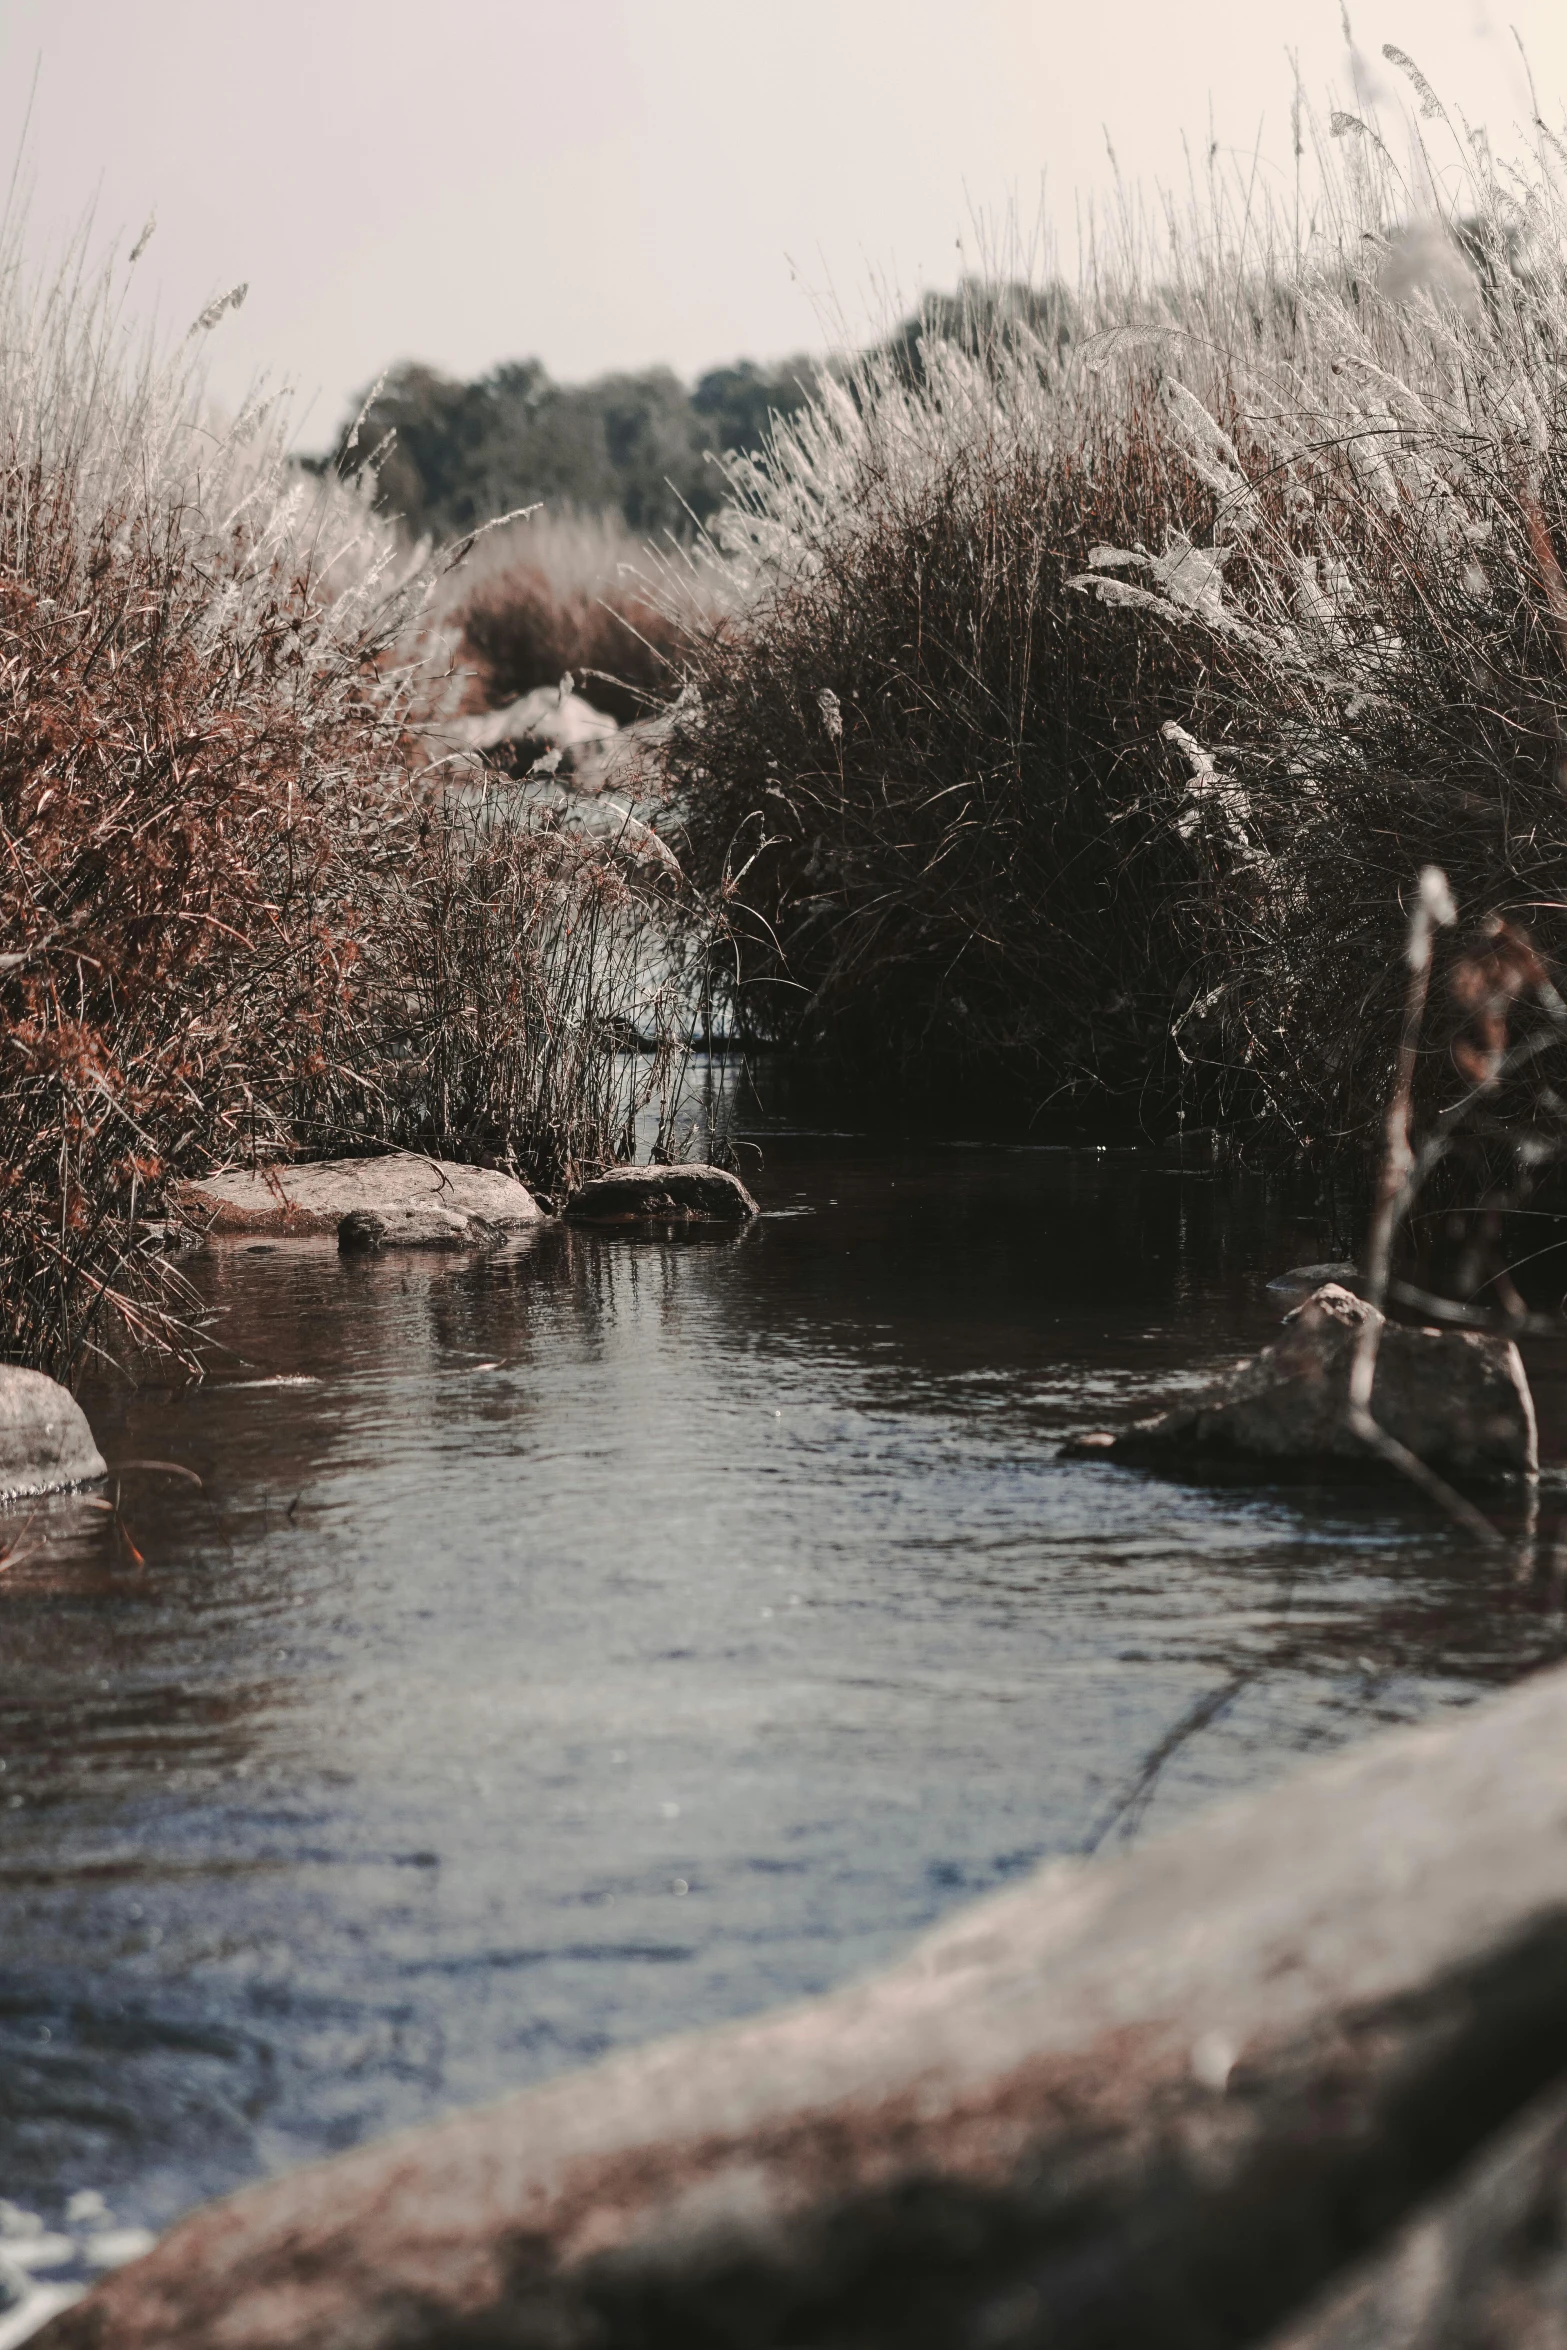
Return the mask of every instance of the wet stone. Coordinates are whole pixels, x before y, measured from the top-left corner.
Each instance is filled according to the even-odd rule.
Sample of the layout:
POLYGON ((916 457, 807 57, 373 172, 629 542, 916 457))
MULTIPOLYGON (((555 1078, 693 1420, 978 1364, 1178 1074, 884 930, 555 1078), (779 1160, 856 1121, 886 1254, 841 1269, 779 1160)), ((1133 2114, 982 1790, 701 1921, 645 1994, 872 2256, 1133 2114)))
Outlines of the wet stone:
POLYGON ((506 1229, 478 1217, 436 1205, 379 1211, 355 1208, 342 1218, 337 1231, 339 1252, 346 1255, 377 1253, 386 1248, 459 1249, 491 1244, 506 1237, 506 1229))
POLYGON ((626 1166, 613 1169, 585 1183, 568 1198, 563 1214, 572 1222, 617 1225, 670 1221, 744 1223, 761 1213, 755 1200, 738 1177, 724 1169, 700 1163, 669 1165, 626 1166))
POLYGON ((0 1496, 26 1496, 65 1490, 99 1480, 108 1473, 82 1409, 66 1388, 40 1373, 11 1366, 0 1366, 0 1496))
POLYGON ((1301 1298, 1331 1282, 1354 1291, 1360 1279, 1359 1268, 1352 1262, 1337 1261, 1292 1267, 1266 1282, 1268 1292, 1301 1298))
MULTIPOLYGON (((1285 1318, 1281 1339, 1221 1376, 1194 1399, 1118 1430, 1069 1439, 1067 1451, 1160 1465, 1228 1459, 1260 1463, 1368 1464, 1373 1457, 1347 1420, 1349 1380, 1361 1329, 1378 1311, 1336 1283, 1326 1283, 1285 1318)), ((1385 1322, 1379 1344, 1371 1411, 1384 1431, 1429 1466, 1461 1478, 1535 1474, 1538 1465, 1535 1411, 1521 1359, 1511 1340, 1483 1333, 1415 1328, 1385 1322)))

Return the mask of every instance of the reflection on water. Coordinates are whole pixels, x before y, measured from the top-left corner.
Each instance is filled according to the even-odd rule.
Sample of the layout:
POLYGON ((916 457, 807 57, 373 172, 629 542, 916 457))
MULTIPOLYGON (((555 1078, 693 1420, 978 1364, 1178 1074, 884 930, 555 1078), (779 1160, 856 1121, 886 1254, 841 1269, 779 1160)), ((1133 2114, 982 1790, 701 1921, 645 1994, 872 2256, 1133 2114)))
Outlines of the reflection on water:
MULTIPOLYGON (((1335 1254, 1335 1236, 1250 1185, 1192 1181, 1128 1155, 906 1145, 774 1133, 754 1185, 771 1214, 738 1240, 639 1239, 552 1228, 495 1258, 338 1259, 330 1243, 224 1244, 195 1265, 236 1354, 205 1388, 88 1397, 109 1459, 174 1458, 201 1473, 200 1493, 137 1469, 124 1478, 124 1531, 78 1500, 42 1510, 0 1584, 0 2193, 51 2214, 84 2185, 105 2191, 124 2220, 159 2224, 200 2195, 648 2037, 819 1989, 888 1956, 940 1912, 1055 1854, 1116 1842, 1365 1729, 1467 1699, 1557 1653, 1563 1634, 1553 1515, 1493 1562, 1398 1492, 1197 1486, 1056 1456, 1058 1435, 1129 1411, 1266 1337, 1280 1309, 1262 1285, 1281 1265, 1335 1254)), ((1540 1365, 1548 1445, 1556 1382, 1540 1365)))

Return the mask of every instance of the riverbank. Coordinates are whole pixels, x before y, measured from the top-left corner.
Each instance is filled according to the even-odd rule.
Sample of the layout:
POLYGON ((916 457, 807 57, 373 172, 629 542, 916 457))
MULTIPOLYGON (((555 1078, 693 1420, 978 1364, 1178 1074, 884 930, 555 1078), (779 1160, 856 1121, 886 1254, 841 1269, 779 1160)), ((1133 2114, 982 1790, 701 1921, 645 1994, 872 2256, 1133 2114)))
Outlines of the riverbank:
POLYGON ((135 339, 128 265, 113 255, 95 277, 70 256, 57 282, 30 269, 13 220, 0 230, 0 656, 8 681, 0 737, 0 1355, 71 1379, 87 1359, 198 1359, 191 1296, 156 1233, 181 1182, 225 1166, 402 1147, 505 1165, 548 1192, 615 1157, 636 1113, 664 1082, 676 1035, 666 917, 679 870, 437 755, 425 731, 443 696, 426 609, 438 566, 404 545, 367 490, 303 471, 291 454, 286 407, 262 398, 228 424, 209 415, 199 353, 245 288, 211 305, 178 344, 135 339), (638 1059, 617 1049, 629 1032, 650 1048, 638 1059))

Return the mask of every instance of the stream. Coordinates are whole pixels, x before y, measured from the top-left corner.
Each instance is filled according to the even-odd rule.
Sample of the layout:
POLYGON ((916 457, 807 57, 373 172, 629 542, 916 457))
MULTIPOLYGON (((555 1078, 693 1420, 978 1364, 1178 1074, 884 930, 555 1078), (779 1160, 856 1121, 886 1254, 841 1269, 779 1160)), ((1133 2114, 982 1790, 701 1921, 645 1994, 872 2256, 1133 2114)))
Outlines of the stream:
MULTIPOLYGON (((153 2230, 202 2197, 646 2040, 815 1993, 890 1958, 935 1919, 1055 1855, 1110 1850, 1351 1738, 1472 1700, 1563 1652, 1557 1484, 1493 1559, 1399 1488, 1181 1483, 1056 1452, 1066 1431, 1111 1423, 1265 1341, 1288 1304, 1265 1286, 1285 1266, 1339 1254, 1343 1235, 1259 1179, 1191 1176, 1136 1152, 812 1130, 754 1109, 736 1121, 764 1218, 742 1236, 641 1237, 552 1226, 493 1255, 340 1259, 331 1241, 222 1242, 189 1261, 228 1350, 200 1386, 86 1384, 83 1396, 110 1464, 172 1460, 203 1482, 123 1467, 118 1518, 73 1496, 0 1522, 15 1549, 0 1579, 0 2194, 58 2226, 84 2191, 153 2230)), ((1532 1363, 1548 1459, 1564 1454, 1559 1368, 1532 1363)))

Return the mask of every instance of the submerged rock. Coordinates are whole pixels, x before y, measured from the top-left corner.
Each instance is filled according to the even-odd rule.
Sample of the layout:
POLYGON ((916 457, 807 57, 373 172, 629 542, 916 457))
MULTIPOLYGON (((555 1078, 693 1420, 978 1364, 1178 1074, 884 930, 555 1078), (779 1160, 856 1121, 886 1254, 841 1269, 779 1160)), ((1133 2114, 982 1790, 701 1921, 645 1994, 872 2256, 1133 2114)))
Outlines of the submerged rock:
MULTIPOLYGON (((1360 1329, 1378 1310, 1335 1283, 1326 1283, 1286 1318, 1281 1339, 1219 1377, 1199 1396, 1119 1431, 1076 1437, 1066 1449, 1157 1463, 1221 1459, 1366 1463, 1373 1456, 1347 1423, 1348 1383, 1360 1329)), ((1512 1340, 1487 1334, 1386 1324, 1382 1330, 1372 1400, 1373 1415, 1389 1435, 1433 1468, 1461 1477, 1536 1473, 1538 1462, 1535 1412, 1521 1358, 1512 1340)))
POLYGON ((756 1202, 739 1178, 725 1170, 702 1163, 667 1165, 629 1166, 613 1169, 587 1182, 568 1198, 563 1213, 570 1221, 616 1225, 668 1221, 744 1223, 761 1213, 756 1202))
POLYGON ((490 1244, 507 1236, 504 1228, 479 1217, 437 1205, 378 1211, 362 1208, 352 1210, 340 1220, 337 1233, 339 1251, 344 1254, 376 1253, 385 1248, 460 1249, 490 1244))
POLYGON ((539 1222, 542 1212, 526 1187, 507 1173, 407 1153, 374 1158, 329 1160, 221 1173, 182 1187, 182 1206, 187 1214, 200 1217, 211 1232, 337 1233, 344 1217, 359 1210, 390 1220, 433 1208, 510 1232, 539 1222))
POLYGON ((64 1490, 97 1481, 107 1474, 106 1465, 95 1444, 84 1412, 67 1389, 41 1373, 12 1366, 0 1366, 0 1496, 29 1496, 64 1490))

